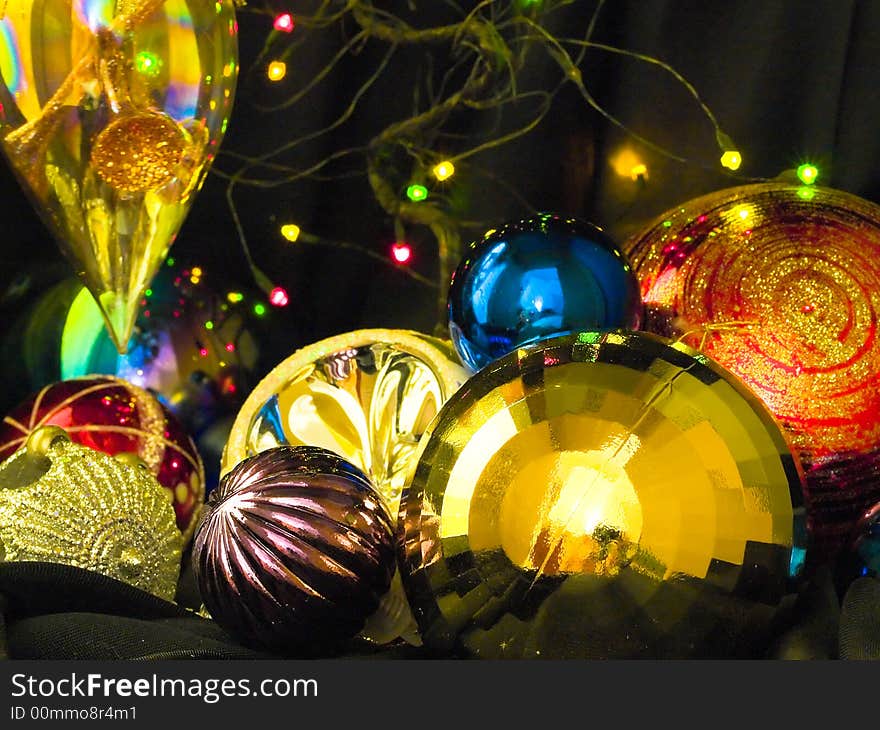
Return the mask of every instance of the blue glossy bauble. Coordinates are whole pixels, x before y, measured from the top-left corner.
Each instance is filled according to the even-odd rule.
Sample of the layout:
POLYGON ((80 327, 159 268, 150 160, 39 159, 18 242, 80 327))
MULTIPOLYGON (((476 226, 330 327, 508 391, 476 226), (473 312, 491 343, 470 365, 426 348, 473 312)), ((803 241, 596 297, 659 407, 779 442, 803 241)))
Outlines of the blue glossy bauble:
POLYGON ((580 330, 635 329, 639 325, 641 306, 638 282, 623 252, 601 229, 585 221, 548 214, 541 214, 490 231, 480 240, 472 243, 453 276, 449 292, 448 309, 451 338, 462 362, 473 372, 525 344, 580 330))

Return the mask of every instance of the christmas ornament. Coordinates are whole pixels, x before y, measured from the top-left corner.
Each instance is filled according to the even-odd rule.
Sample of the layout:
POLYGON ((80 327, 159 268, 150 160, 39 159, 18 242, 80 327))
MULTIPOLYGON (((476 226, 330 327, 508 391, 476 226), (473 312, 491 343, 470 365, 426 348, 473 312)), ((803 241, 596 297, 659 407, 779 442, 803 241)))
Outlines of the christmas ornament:
POLYGON ((221 471, 227 471, 248 456, 280 444, 321 446, 343 456, 367 474, 394 514, 420 436, 445 401, 465 381, 467 374, 457 363, 448 345, 431 337, 405 330, 360 330, 320 341, 299 350, 274 368, 250 394, 238 414, 227 443, 221 471))
POLYGON ((25 444, 32 432, 41 426, 54 425, 63 428, 74 442, 113 455, 128 454, 142 460, 167 492, 167 501, 173 504, 178 526, 186 539, 190 537, 204 500, 205 480, 202 462, 192 441, 171 413, 146 391, 123 380, 110 376, 94 376, 63 381, 45 387, 10 412, 0 425, 0 460, 6 459, 25 444))
POLYGON ((174 599, 180 567, 183 538, 175 523, 175 516, 163 489, 143 466, 126 463, 103 453, 71 442, 63 430, 54 426, 42 426, 31 433, 24 448, 0 465, 0 560, 52 562, 87 569, 130 584, 169 601, 174 599))
POLYGON ((637 328, 640 314, 638 284, 622 252, 602 230, 585 221, 545 214, 489 230, 480 241, 474 242, 454 273, 448 299, 449 327, 453 343, 461 359, 471 370, 475 370, 525 344, 582 329, 637 328))
POLYGON ((806 550, 800 471, 783 435, 765 407, 729 373, 695 350, 645 333, 589 332, 546 340, 503 357, 476 375, 447 402, 422 439, 414 475, 402 498, 399 519, 400 568, 408 598, 427 647, 485 658, 596 658, 726 656, 754 651, 760 634, 800 574, 806 550))
POLYGON ((333 453, 314 447, 285 445, 272 448, 235 465, 212 494, 194 540, 193 567, 207 611, 218 623, 247 643, 263 646, 276 651, 327 645, 353 637, 379 605, 380 597, 388 591, 395 568, 393 521, 363 472, 333 453))
POLYGON ((877 324, 880 308, 880 206, 840 191, 775 182, 722 190, 694 200, 664 215, 625 245, 641 282, 647 329, 663 335, 680 336, 732 371, 761 398, 789 434, 805 468, 810 522, 818 558, 834 554, 850 535, 854 522, 880 498, 880 347, 877 324))
POLYGON ((23 311, 1 340, 0 371, 16 390, 5 394, 10 407, 32 392, 57 381, 94 374, 112 374, 150 391, 173 413, 194 439, 224 416, 236 414, 251 386, 258 355, 249 306, 227 302, 226 294, 212 289, 207 271, 200 277, 192 277, 192 266, 163 266, 146 293, 125 355, 119 354, 106 332, 101 314, 93 298, 76 278, 67 278, 50 287, 29 307, 23 311))
POLYGON ((125 352, 142 296, 182 224, 226 130, 237 73, 237 29, 232 0, 130 0, 114 3, 24 0, 4 4, 0 25, 0 135, 3 151, 72 265, 95 297, 117 350, 125 352))

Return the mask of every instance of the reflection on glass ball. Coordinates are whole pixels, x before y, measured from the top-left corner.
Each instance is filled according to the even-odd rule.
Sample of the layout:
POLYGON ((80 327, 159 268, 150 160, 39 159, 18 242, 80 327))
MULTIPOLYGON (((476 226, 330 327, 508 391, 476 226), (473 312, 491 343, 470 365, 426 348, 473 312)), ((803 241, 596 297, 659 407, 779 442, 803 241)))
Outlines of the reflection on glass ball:
POLYGON ((880 578, 880 502, 867 510, 854 529, 854 537, 842 552, 835 564, 839 587, 845 590, 853 580, 862 577, 880 578))
POLYGON ((503 357, 478 373, 448 401, 422 439, 414 475, 400 502, 399 529, 402 580, 427 647, 483 658, 604 658, 757 655, 780 600, 794 588, 806 555, 802 475, 782 432, 762 403, 726 371, 693 349, 645 333, 593 332, 550 339, 503 357))
POLYGON ((248 396, 233 425, 223 456, 222 471, 227 471, 247 457, 281 444, 318 446, 338 453, 367 474, 394 514, 422 433, 447 399, 468 377, 464 369, 457 363, 449 344, 414 331, 371 329, 342 334, 305 346, 277 365, 248 396))
POLYGON ((449 327, 453 343, 461 359, 471 370, 475 370, 527 343, 583 329, 636 328, 641 314, 637 280, 621 251, 602 230, 587 222, 544 214, 491 230, 479 241, 473 243, 454 274, 448 299, 449 327))

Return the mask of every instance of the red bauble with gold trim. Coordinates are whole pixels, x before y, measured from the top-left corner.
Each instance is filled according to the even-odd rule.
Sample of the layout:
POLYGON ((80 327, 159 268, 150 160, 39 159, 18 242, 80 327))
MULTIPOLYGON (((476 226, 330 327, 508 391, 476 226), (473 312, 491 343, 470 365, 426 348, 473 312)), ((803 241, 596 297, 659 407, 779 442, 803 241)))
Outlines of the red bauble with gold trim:
POLYGON ((186 539, 190 537, 204 501, 205 481, 203 464, 192 440, 174 416, 150 393, 124 380, 111 376, 92 376, 62 381, 46 386, 13 409, 0 423, 0 462, 22 447, 31 431, 40 426, 52 424, 62 427, 75 442, 111 455, 131 454, 143 461, 167 491, 176 513, 177 524, 186 539))

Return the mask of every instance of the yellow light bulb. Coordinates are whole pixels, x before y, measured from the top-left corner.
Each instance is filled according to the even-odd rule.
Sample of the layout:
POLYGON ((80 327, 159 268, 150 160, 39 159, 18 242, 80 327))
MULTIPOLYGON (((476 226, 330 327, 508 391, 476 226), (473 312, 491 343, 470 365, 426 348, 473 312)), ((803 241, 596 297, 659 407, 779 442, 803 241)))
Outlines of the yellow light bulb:
POLYGON ((271 81, 279 81, 285 77, 286 73, 286 64, 282 61, 273 61, 269 64, 267 73, 268 77, 271 81))
POLYGON ((433 168, 433 173, 438 181, 444 181, 451 177, 455 171, 455 167, 451 161, 446 160, 439 163, 433 168))
POLYGON ((630 176, 633 181, 636 181, 640 178, 647 179, 648 175, 647 174, 648 170, 646 165, 643 163, 640 163, 633 165, 630 171, 630 176))
POLYGON ((720 159, 721 165, 726 168, 735 171, 741 166, 742 158, 740 153, 736 150, 726 150, 722 155, 720 159))
POLYGON ((295 242, 299 237, 301 230, 299 226, 294 224, 286 224, 281 227, 281 233, 284 238, 291 242, 295 242))
POLYGON ((633 148, 629 147, 622 147, 615 152, 609 161, 616 174, 622 177, 631 179, 634 181, 638 180, 640 174, 646 178, 647 176, 647 166, 633 148))

